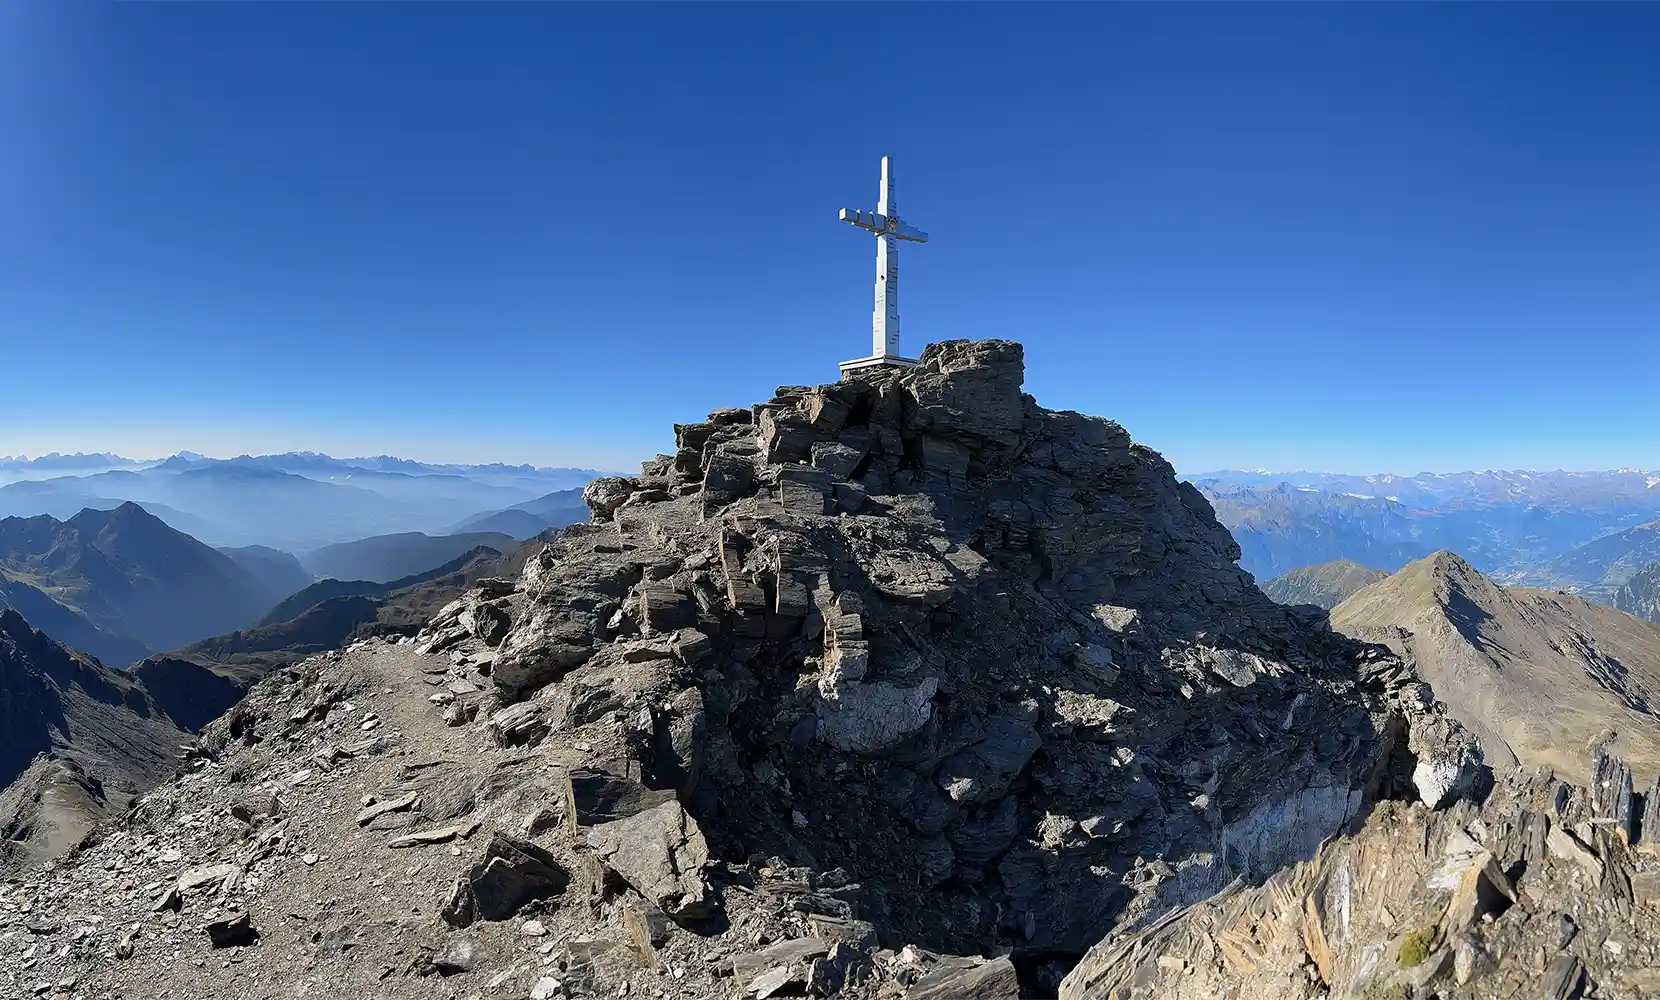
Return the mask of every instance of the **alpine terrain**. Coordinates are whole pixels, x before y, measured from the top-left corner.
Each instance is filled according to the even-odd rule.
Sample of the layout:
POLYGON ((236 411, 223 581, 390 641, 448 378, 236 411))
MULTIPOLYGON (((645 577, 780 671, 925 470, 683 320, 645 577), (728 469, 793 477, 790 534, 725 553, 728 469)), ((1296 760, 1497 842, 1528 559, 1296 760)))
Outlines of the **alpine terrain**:
POLYGON ((1571 594, 1497 586, 1453 553, 1442 552, 1419 561, 1351 596, 1331 613, 1332 626, 1352 636, 1388 645, 1399 655, 1414 662, 1417 671, 1453 715, 1477 732, 1490 762, 1548 767, 1560 774, 1588 782, 1594 747, 1605 742, 1644 779, 1660 775, 1660 626, 1571 594))
POLYGON ((1501 592, 1445 555, 1358 591, 1333 613, 1278 604, 1258 589, 1204 495, 1111 420, 1045 409, 1023 392, 1023 348, 998 340, 931 344, 916 368, 869 367, 827 386, 784 386, 768 401, 675 426, 676 452, 585 488, 591 521, 552 534, 501 575, 472 578, 412 636, 380 632, 270 670, 183 751, 178 770, 67 851, 18 836, 29 856, 0 887, 0 988, 20 995, 106 997, 686 997, 1003 998, 1644 996, 1660 988, 1660 869, 1652 852, 1660 805, 1647 731, 1649 625, 1588 604, 1501 592), (1525 727, 1512 701, 1548 694, 1569 717, 1561 726, 1525 727), (1528 684, 1513 700, 1480 695, 1481 680, 1502 672, 1528 684), (1559 762, 1561 777, 1508 762, 1559 762), (1592 720, 1619 730, 1590 741, 1592 720))
POLYGON ((1308 604, 1330 610, 1362 588, 1388 576, 1385 572, 1368 568, 1346 560, 1337 561, 1299 568, 1262 584, 1263 593, 1277 601, 1287 605, 1308 604))
MULTIPOLYGON (((0 610, 0 871, 58 856, 76 843, 98 819, 118 815, 134 795, 173 775, 184 732, 160 710, 138 681, 66 648, 32 627, 13 609, 0 610)), ((16 948, 0 945, 0 968, 16 961, 16 948)))
POLYGON ((1611 602, 1615 608, 1660 624, 1660 561, 1650 564, 1629 579, 1616 593, 1611 602))
POLYGON ((49 516, 0 518, 0 598, 58 637, 116 666, 125 666, 148 651, 163 650, 248 624, 288 593, 295 576, 287 562, 263 553, 226 555, 173 528, 135 503, 126 503, 112 510, 85 509, 63 522, 49 516))

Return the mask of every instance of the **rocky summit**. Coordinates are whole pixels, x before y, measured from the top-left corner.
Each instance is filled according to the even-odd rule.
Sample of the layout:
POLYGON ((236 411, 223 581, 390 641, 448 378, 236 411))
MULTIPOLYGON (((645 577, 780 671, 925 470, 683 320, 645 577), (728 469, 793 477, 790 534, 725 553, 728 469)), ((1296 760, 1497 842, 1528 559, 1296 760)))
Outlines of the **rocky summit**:
MULTIPOLYGON (((1333 838, 1403 815, 1445 834, 1453 808, 1499 865, 1531 857, 1468 811, 1493 783, 1477 742, 1394 653, 1330 631, 1318 609, 1280 607, 1259 592, 1205 499, 1113 421, 1043 408, 1025 394, 1019 344, 957 341, 929 346, 916 369, 869 368, 835 385, 784 387, 769 401, 676 427, 677 451, 586 489, 592 523, 567 528, 510 578, 487 578, 437 613, 417 639, 372 639, 277 670, 188 747, 180 778, 156 788, 60 863, 12 878, 0 896, 0 989, 83 997, 532 996, 1003 998, 1124 996, 1178 967, 1173 953, 1115 979, 1117 944, 1151 956, 1144 934, 1332 855, 1333 838)), ((1598 813, 1565 803, 1552 815, 1566 823, 1617 818, 1635 839, 1645 801, 1615 760, 1598 813)), ((1321 996, 1339 973, 1276 937, 1275 967, 1321 996)), ((1584 870, 1610 871, 1599 836, 1573 826, 1554 835, 1584 870)), ((1491 914, 1516 871, 1472 888, 1491 914)), ((1343 966, 1344 984, 1393 989, 1396 980, 1343 966)), ((1223 969, 1210 995, 1251 996, 1223 969)), ((1575 989, 1622 960, 1578 966, 1575 989)))

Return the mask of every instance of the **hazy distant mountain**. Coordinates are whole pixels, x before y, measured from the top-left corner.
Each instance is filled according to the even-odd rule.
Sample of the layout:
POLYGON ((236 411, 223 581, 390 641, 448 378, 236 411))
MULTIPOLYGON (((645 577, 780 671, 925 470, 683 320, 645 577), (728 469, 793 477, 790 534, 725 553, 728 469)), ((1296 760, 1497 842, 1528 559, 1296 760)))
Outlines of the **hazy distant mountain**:
POLYGON ((50 596, 50 600, 101 629, 153 649, 167 649, 207 635, 217 634, 253 620, 276 599, 283 584, 265 581, 227 556, 168 526, 136 504, 125 504, 112 511, 85 510, 64 522, 47 516, 0 519, 0 569, 11 583, 20 583, 50 596))
POLYGON ((1660 562, 1655 562, 1642 569, 1622 586, 1612 597, 1611 604, 1618 609, 1660 624, 1660 562))
POLYGON ((98 819, 118 814, 132 797, 173 773, 179 744, 189 738, 132 677, 97 663, 53 641, 14 610, 0 610, 0 789, 0 870, 55 857, 80 839, 98 819))
POLYGON ((114 498, 100 494, 79 478, 72 477, 41 481, 23 481, 0 487, 0 517, 14 516, 27 517, 46 515, 65 521, 83 509, 112 510, 127 502, 134 502, 175 529, 199 538, 212 536, 213 526, 202 518, 158 502, 114 498))
POLYGON ((1492 765, 1514 762, 1551 768, 1578 781, 1587 781, 1591 744, 1611 737, 1614 752, 1626 760, 1644 783, 1660 772, 1660 626, 1576 596, 1532 589, 1499 587, 1451 552, 1439 552, 1355 593, 1331 613, 1332 626, 1354 637, 1387 644, 1416 662, 1418 672, 1456 717, 1479 735, 1492 765))
POLYGON ((498 532, 520 539, 531 538, 550 528, 586 522, 590 511, 582 498, 582 488, 575 488, 556 492, 501 510, 478 514, 453 526, 452 533, 478 532, 498 532))
POLYGON ((1214 507, 1218 518, 1232 533, 1242 548, 1241 566, 1261 579, 1272 578, 1305 566, 1340 560, 1393 569, 1432 550, 1416 537, 1413 513, 1395 502, 1373 497, 1357 497, 1280 484, 1272 487, 1223 489, 1200 487, 1214 507))
POLYGON ((1616 591, 1652 563, 1660 560, 1660 520, 1604 535, 1577 547, 1542 566, 1517 576, 1514 582, 1557 589, 1576 590, 1594 599, 1610 600, 1616 591))
POLYGON ((144 463, 109 453, 98 453, 92 454, 78 453, 66 455, 54 452, 31 459, 25 456, 0 456, 0 475, 47 472, 56 475, 71 471, 85 471, 135 467, 144 463))
POLYGON ((291 553, 263 546, 221 547, 221 552, 265 583, 270 592, 280 594, 288 594, 309 585, 315 579, 291 553))
POLYGON ((1660 475, 1634 470, 1606 472, 1492 472, 1398 476, 1351 476, 1323 473, 1219 472, 1192 477, 1242 547, 1241 565, 1261 578, 1273 577, 1305 565, 1344 559, 1390 571, 1441 548, 1459 551, 1476 566, 1510 580, 1603 535, 1653 520, 1660 515, 1660 475))
POLYGON ((67 475, 56 469, 13 470, 0 478, 27 480, 0 487, 0 516, 48 514, 63 519, 85 507, 110 509, 127 500, 140 503, 175 527, 211 544, 227 546, 261 545, 296 552, 378 534, 414 531, 437 534, 482 511, 495 512, 581 486, 599 474, 591 470, 498 465, 439 465, 392 458, 338 459, 308 452, 214 460, 183 452, 163 461, 67 475))
POLYGON ((1330 610, 1359 590, 1388 576, 1385 572, 1368 568, 1345 559, 1301 568, 1264 583, 1260 589, 1278 603, 1289 605, 1309 604, 1330 610))
POLYGON ((518 540, 505 534, 473 533, 431 536, 416 531, 370 537, 326 547, 302 554, 299 560, 315 577, 342 580, 363 580, 382 583, 421 573, 445 563, 478 546, 485 546, 504 552, 517 547, 518 540))

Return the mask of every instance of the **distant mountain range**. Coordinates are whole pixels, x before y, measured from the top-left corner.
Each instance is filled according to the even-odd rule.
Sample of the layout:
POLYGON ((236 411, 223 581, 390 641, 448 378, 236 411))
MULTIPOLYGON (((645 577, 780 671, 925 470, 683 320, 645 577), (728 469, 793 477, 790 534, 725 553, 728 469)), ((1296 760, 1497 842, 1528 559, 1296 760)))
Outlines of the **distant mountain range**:
POLYGON ((1597 472, 1479 472, 1443 474, 1357 476, 1315 472, 1279 473, 1233 470, 1190 476, 1242 547, 1241 566, 1264 580, 1304 567, 1343 559, 1389 572, 1441 549, 1452 549, 1498 580, 1580 590, 1605 598, 1648 560, 1660 558, 1643 547, 1651 532, 1639 531, 1624 541, 1600 543, 1583 554, 1569 556, 1582 546, 1660 520, 1660 473, 1637 470, 1597 472))
POLYGON ((501 553, 517 547, 519 540, 509 535, 497 533, 473 533, 430 536, 416 531, 371 537, 325 547, 302 555, 301 562, 314 577, 383 583, 419 574, 477 547, 490 547, 501 553))
POLYGON ((38 627, 51 627, 54 637, 119 667, 153 650, 168 649, 246 624, 289 593, 301 569, 280 553, 243 551, 232 557, 174 529, 136 504, 127 503, 109 511, 86 509, 63 522, 49 516, 0 518, 0 592, 5 604, 26 615, 38 627))
MULTIPOLYGON (((157 462, 140 462, 114 455, 49 456, 0 462, 0 516, 50 515, 65 520, 85 508, 110 509, 133 501, 178 529, 214 546, 260 545, 295 553, 390 532, 448 533, 457 525, 535 504, 582 487, 602 473, 592 470, 491 464, 459 465, 424 463, 387 456, 339 459, 324 454, 300 452, 216 460, 185 452, 157 462)), ((532 522, 516 515, 506 515, 507 534, 524 537, 532 522)))
POLYGON ((444 565, 389 583, 323 579, 285 599, 251 627, 212 637, 142 662, 134 668, 166 711, 193 729, 206 723, 238 700, 245 689, 271 670, 321 651, 337 648, 363 634, 414 634, 434 613, 480 579, 492 576, 517 577, 527 559, 541 547, 534 539, 504 551, 482 546, 466 551, 444 565), (203 682, 204 669, 217 680, 203 682))
POLYGON ((575 488, 554 492, 542 497, 498 511, 484 513, 467 519, 452 527, 451 533, 484 532, 498 532, 519 539, 529 539, 548 529, 587 521, 590 512, 582 497, 583 489, 575 488))

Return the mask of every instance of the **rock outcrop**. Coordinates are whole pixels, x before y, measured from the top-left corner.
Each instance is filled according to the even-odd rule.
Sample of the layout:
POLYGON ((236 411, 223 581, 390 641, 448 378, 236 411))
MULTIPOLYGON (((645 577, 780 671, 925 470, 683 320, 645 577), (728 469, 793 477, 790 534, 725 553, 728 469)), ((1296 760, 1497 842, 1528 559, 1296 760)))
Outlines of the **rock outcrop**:
POLYGON ((1323 846, 1316 858, 1283 871, 1256 887, 1239 884, 1203 903, 1171 912, 1152 925, 1099 942, 1060 987, 1061 1000, 1203 1000, 1224 996, 1271 1000, 1392 997, 1507 998, 1648 997, 1660 992, 1660 866, 1655 865, 1655 830, 1637 839, 1584 788, 1565 784, 1543 772, 1509 771, 1482 806, 1465 801, 1441 812, 1384 801, 1358 834, 1323 846))
MULTIPOLYGON (((1035 955, 1077 955, 1105 932, 1309 856, 1380 794, 1412 794, 1406 719, 1433 715, 1418 697, 1392 697, 1381 662, 1369 682, 1357 669, 1366 650, 1265 597, 1235 563, 1239 551, 1201 496, 1112 421, 1043 409, 1023 393, 1020 345, 993 341, 933 344, 914 371, 881 370, 830 386, 782 388, 771 401, 676 427, 677 452, 647 463, 640 477, 598 479, 586 489, 593 523, 570 528, 528 564, 514 596, 477 595, 448 607, 423 637, 427 649, 488 645, 489 673, 456 718, 494 717, 502 704, 534 703, 564 746, 588 746, 587 765, 674 790, 714 859, 778 856, 820 870, 845 870, 865 886, 858 908, 890 938, 963 954, 1010 946, 1035 955), (481 629, 506 610, 513 623, 498 640, 481 629)), ((1469 742, 1442 720, 1438 748, 1469 742)), ((497 732, 519 732, 528 721, 514 715, 497 732)))

